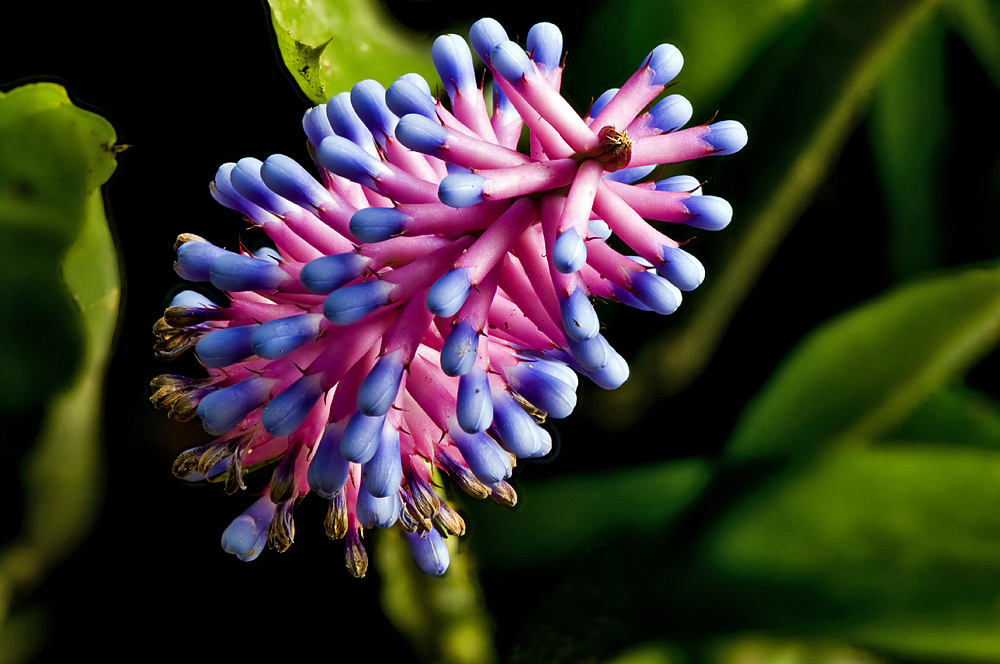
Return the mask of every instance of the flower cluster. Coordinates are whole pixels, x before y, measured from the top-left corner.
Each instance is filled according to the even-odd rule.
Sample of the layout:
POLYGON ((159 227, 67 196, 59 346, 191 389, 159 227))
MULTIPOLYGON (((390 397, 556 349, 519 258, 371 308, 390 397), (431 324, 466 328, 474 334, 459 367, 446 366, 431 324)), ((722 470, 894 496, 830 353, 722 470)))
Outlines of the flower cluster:
POLYGON ((367 566, 362 529, 402 524, 420 568, 438 575, 449 565, 445 537, 464 534, 465 523, 438 493, 441 473, 470 495, 512 506, 517 498, 507 480, 517 459, 544 456, 553 445, 543 419, 567 417, 575 407, 578 373, 609 390, 628 379, 627 363, 604 339, 592 299, 616 300, 637 308, 670 315, 705 276, 699 261, 646 220, 717 230, 727 225, 733 212, 724 199, 701 194, 700 182, 686 175, 653 182, 647 178, 658 164, 738 151, 746 142, 746 131, 735 121, 684 128, 693 112, 685 98, 672 94, 653 104, 681 69, 682 55, 670 44, 656 47, 622 87, 601 95, 582 118, 560 94, 562 36, 552 23, 532 26, 523 50, 494 19, 482 19, 469 32, 472 48, 492 73, 492 114, 487 108, 468 44, 456 34, 438 37, 431 52, 448 100, 437 98, 422 77, 407 73, 386 89, 370 79, 306 112, 303 122, 318 179, 290 157, 249 158, 221 166, 211 187, 213 197, 267 232, 276 249, 229 251, 191 234, 177 238, 175 271, 185 280, 210 283, 229 296, 225 307, 194 291, 181 292, 154 327, 157 353, 169 359, 192 347, 208 377, 158 376, 153 382, 153 403, 181 421, 198 416, 213 442, 181 453, 172 468, 178 477, 222 481, 230 494, 244 488, 248 472, 264 469, 267 479, 261 497, 222 534, 224 549, 252 561, 266 545, 282 552, 293 542, 293 506, 311 491, 329 502, 325 528, 331 538, 345 538, 347 568, 362 577, 367 566), (606 241, 613 234, 636 255, 625 256, 606 241), (528 150, 517 151, 526 124, 528 150))

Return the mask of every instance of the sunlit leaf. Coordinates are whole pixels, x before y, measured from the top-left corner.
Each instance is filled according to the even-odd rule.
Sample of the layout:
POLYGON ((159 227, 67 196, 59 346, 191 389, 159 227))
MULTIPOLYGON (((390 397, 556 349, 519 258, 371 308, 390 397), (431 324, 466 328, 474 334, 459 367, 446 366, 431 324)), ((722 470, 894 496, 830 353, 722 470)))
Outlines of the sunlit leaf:
POLYGON ((994 345, 1000 332, 1000 270, 970 268, 902 286, 822 326, 807 337, 783 364, 741 417, 728 444, 727 454, 734 459, 789 455, 810 450, 813 445, 835 444, 837 440, 875 439, 900 422, 938 387, 962 373, 994 345))
POLYGON ((0 404, 22 408, 27 399, 49 398, 33 445, 26 453, 22 479, 26 506, 20 535, 0 550, 0 621, 5 617, 11 601, 36 586, 47 572, 79 543, 95 517, 104 476, 100 466, 101 403, 105 370, 117 321, 120 286, 116 252, 105 215, 101 187, 115 169, 115 131, 105 119, 74 106, 61 86, 49 84, 22 86, 0 97, 0 200, 0 225, 5 233, 4 298, 0 303, 1 341, 11 352, 5 354, 0 404), (53 366, 51 354, 66 357, 52 347, 61 343, 80 352, 64 366, 53 366), (46 328, 52 318, 61 320, 55 331, 46 328), (34 337, 26 344, 24 334, 34 337))
POLYGON ((379 3, 372 0, 269 0, 273 24, 281 54, 287 68, 312 102, 323 103, 331 96, 351 89, 361 79, 375 79, 386 87, 402 74, 416 72, 424 76, 433 87, 438 80, 430 59, 430 43, 423 37, 409 33, 393 23, 379 3))
POLYGON ((974 52, 996 85, 1000 88, 1000 5, 994 0, 948 0, 942 4, 954 30, 958 31, 974 52))
POLYGON ((962 386, 947 386, 937 391, 911 413, 909 417, 897 428, 885 434, 890 441, 923 442, 962 445, 1000 449, 1000 404, 983 394, 962 386))
POLYGON ((474 519, 476 549, 485 568, 550 565, 602 542, 614 542, 616 537, 640 538, 664 533, 677 518, 701 493, 711 477, 710 463, 700 460, 682 460, 658 466, 608 471, 599 475, 566 477, 535 483, 519 488, 518 506, 513 510, 498 509, 496 505, 484 505, 485 509, 474 509, 474 519))

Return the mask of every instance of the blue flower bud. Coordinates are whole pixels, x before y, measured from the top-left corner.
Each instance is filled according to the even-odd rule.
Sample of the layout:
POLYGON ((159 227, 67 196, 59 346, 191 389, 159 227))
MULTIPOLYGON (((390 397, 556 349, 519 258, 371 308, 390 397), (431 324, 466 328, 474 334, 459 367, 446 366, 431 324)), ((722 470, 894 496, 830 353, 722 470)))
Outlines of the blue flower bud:
POLYGON ((171 300, 169 306, 177 306, 188 307, 198 309, 211 309, 221 306, 205 295, 197 291, 191 290, 185 290, 177 293, 171 300))
POLYGON ((588 230, 590 234, 599 238, 603 241, 606 241, 612 235, 612 231, 605 221, 596 218, 588 220, 588 230))
POLYGON ((231 252, 199 239, 185 241, 177 247, 177 260, 175 264, 175 270, 180 277, 189 281, 202 282, 210 280, 210 266, 217 257, 231 252))
POLYGON ((461 428, 470 434, 485 431, 493 421, 493 406, 487 373, 477 365, 460 378, 457 394, 456 414, 461 428))
POLYGON ((441 369, 447 376, 460 376, 466 374, 475 364, 479 339, 479 335, 468 320, 462 320, 455 325, 450 332, 441 351, 441 369))
POLYGON ((436 120, 417 114, 409 114, 401 119, 396 128, 396 137, 404 146, 421 153, 438 156, 440 151, 450 136, 450 132, 436 120))
POLYGON ((596 118, 603 110, 606 106, 617 93, 620 88, 611 88, 602 93, 597 99, 592 102, 589 114, 592 118, 596 118))
POLYGON ((618 182, 626 184, 630 184, 639 180, 650 174, 657 166, 655 165, 644 166, 621 169, 617 171, 603 174, 604 179, 618 182))
POLYGON ((553 442, 551 434, 548 431, 541 427, 536 426, 534 430, 538 446, 538 447, 534 454, 527 458, 538 458, 543 457, 550 453, 553 446, 553 442))
POLYGON ((379 82, 369 79, 356 83, 350 93, 351 103, 357 115, 377 140, 382 144, 385 136, 393 136, 398 118, 386 105, 385 97, 386 91, 379 82))
POLYGON ((327 319, 337 325, 347 325, 359 320, 388 303, 388 296, 394 285, 376 278, 368 281, 341 288, 330 293, 324 302, 323 312, 327 319))
POLYGON ((436 529, 432 528, 424 533, 406 532, 406 537, 417 565, 424 573, 441 576, 447 569, 449 565, 449 554, 446 542, 441 536, 436 529))
POLYGON ((484 63, 488 62, 490 53, 498 44, 509 41, 508 35, 500 23, 491 18, 484 18, 475 22, 471 27, 469 33, 469 40, 474 50, 484 63))
POLYGON ((534 72, 534 67, 523 49, 512 41, 506 41, 497 45, 490 54, 490 61, 495 71, 503 78, 514 84, 518 84, 524 76, 534 72))
POLYGON ((500 86, 495 86, 492 88, 494 108, 499 113, 512 117, 519 117, 518 112, 500 86))
POLYGON ((312 145, 316 147, 326 138, 335 134, 327 115, 327 108, 325 104, 321 104, 307 110, 303 116, 302 124, 304 132, 312 145))
POLYGON ((317 157, 320 163, 331 172, 363 185, 370 185, 373 179, 377 179, 387 172, 388 168, 377 158, 346 138, 338 136, 333 136, 323 140, 317 151, 317 157))
POLYGON ((318 208, 330 200, 330 193, 310 173, 295 160, 280 154, 274 154, 267 158, 260 167, 260 176, 266 186, 275 193, 301 206, 318 208))
POLYGON ((427 309, 436 316, 447 317, 453 316, 463 305, 471 289, 469 277, 469 272, 467 268, 457 268, 450 271, 438 279, 428 292, 426 299, 427 309))
POLYGON ((531 58, 539 67, 544 72, 558 68, 562 57, 563 37, 558 27, 551 23, 541 21, 530 28, 526 40, 527 50, 531 54, 531 58))
POLYGON ((377 449, 373 457, 362 467, 362 478, 365 487, 372 497, 385 497, 397 494, 403 475, 400 454, 400 438, 399 431, 391 426, 384 426, 377 449))
POLYGON ((360 242, 369 243, 375 243, 380 242, 400 233, 406 221, 411 220, 410 216, 395 208, 369 207, 360 209, 352 216, 349 226, 350 231, 360 242))
POLYGON ((307 478, 310 488, 324 498, 329 499, 333 498, 345 485, 349 476, 350 462, 340 454, 340 439, 347 421, 342 421, 328 424, 308 468, 307 478))
POLYGON ((227 252, 221 254, 212 261, 209 272, 211 283, 223 291, 234 292, 257 290, 274 290, 289 277, 282 268, 271 260, 261 259, 254 257, 227 252))
POLYGON ((607 364, 608 358, 608 345, 604 340, 602 335, 599 334, 594 337, 589 339, 578 341, 571 339, 568 340, 569 350, 574 359, 586 370, 596 371, 602 368, 607 364))
POLYGON ((694 290, 701 284, 705 276, 704 266, 693 256, 679 247, 664 247, 664 254, 665 262, 656 267, 657 272, 681 290, 686 291, 694 290))
POLYGON ((461 451, 462 455, 476 479, 488 487, 494 488, 511 475, 512 470, 508 454, 486 433, 469 434, 462 430, 457 431, 451 430, 449 434, 456 447, 461 451))
POLYGON ((703 194, 700 181, 693 177, 688 175, 678 175, 656 182, 655 189, 659 191, 686 192, 693 196, 700 196, 703 194))
MULTIPOLYGON (((361 276, 369 261, 355 252, 346 253, 324 256, 313 260, 303 266, 300 272, 299 279, 303 286, 310 292, 316 294, 328 294, 361 276)), ((383 208, 368 208, 369 211, 383 208)))
POLYGON ((364 463, 368 461, 374 456, 382 434, 382 430, 385 422, 385 415, 372 417, 356 411, 348 421, 340 440, 340 453, 345 459, 359 463, 364 463))
POLYGON ((483 201, 483 185, 486 181, 484 177, 471 173, 457 173, 446 176, 439 185, 439 198, 444 204, 454 208, 461 208, 473 206, 483 201))
POLYGON ((716 155, 730 155, 740 150, 748 143, 748 136, 745 127, 736 120, 725 120, 710 125, 708 134, 701 138, 710 144, 717 150, 716 155))
POLYGON ((263 410, 262 415, 262 424, 265 430, 275 436, 286 436, 291 434, 300 426, 311 409, 323 394, 322 381, 322 374, 318 373, 310 375, 303 376, 271 400, 263 410))
POLYGON ((531 404, 553 418, 562 419, 571 414, 576 404, 576 391, 578 380, 572 370, 561 363, 543 360, 523 361, 507 371, 508 385, 531 404))
POLYGON ((374 137, 356 113, 351 102, 351 96, 349 92, 343 92, 330 99, 326 105, 327 118, 335 134, 354 143, 365 151, 373 155, 377 153, 374 144, 374 137))
POLYGON ((267 540, 268 527, 273 517, 276 505, 265 495, 259 499, 240 516, 235 519, 225 530, 222 535, 221 542, 222 547, 226 552, 237 556, 241 561, 248 562, 256 559, 263 550, 267 540))
POLYGON ((506 390, 499 390, 492 393, 494 410, 493 426, 502 447, 519 458, 526 458, 534 456, 539 450, 540 441, 536 432, 539 428, 532 417, 522 408, 506 390))
POLYGON ((289 201, 276 194, 264 184, 260 174, 262 162, 254 158, 247 157, 239 160, 230 173, 230 180, 233 187, 241 196, 255 205, 276 214, 283 214, 291 208, 289 201))
POLYGON ((446 34, 437 38, 432 45, 432 59, 449 96, 453 97, 459 90, 468 93, 478 90, 470 49, 464 39, 454 34, 446 34))
POLYGON ((197 414, 201 417, 205 431, 212 435, 221 435, 232 429, 252 411, 266 402, 273 382, 274 381, 257 376, 253 376, 237 383, 210 393, 203 397, 197 408, 197 414))
POLYGON ((560 301, 560 308, 563 327, 568 339, 575 341, 585 341, 594 337, 599 333, 600 323, 595 310, 589 299, 582 289, 576 288, 567 299, 560 301))
POLYGON ((651 270, 647 270, 636 274, 633 278, 633 286, 637 299, 650 310, 663 315, 668 315, 674 312, 680 306, 682 299, 681 291, 668 281, 651 270))
POLYGON ((221 368, 238 362, 256 354, 252 347, 251 337, 257 326, 253 325, 216 329, 201 337, 196 344, 195 351, 203 365, 210 368, 221 368))
POLYGON ((358 411, 369 416, 378 416, 385 415, 391 407, 396 397, 405 367, 402 361, 402 350, 397 350, 380 357, 359 388, 357 402, 358 411))
POLYGON ((586 262, 587 254, 585 242, 574 229, 570 228, 559 235, 554 244, 553 251, 553 264, 558 271, 565 274, 574 273, 581 269, 586 262))
POLYGON ((668 44, 661 44, 652 50, 647 58, 646 64, 655 72, 650 85, 665 85, 675 78, 683 66, 683 57, 677 48, 668 44))
POLYGON ((616 389, 622 385, 629 377, 629 368, 627 363, 622 356, 616 351, 607 343, 608 359, 604 367, 596 371, 584 371, 585 375, 597 385, 603 389, 610 390, 616 389))
POLYGON ((399 517, 401 505, 398 493, 383 497, 373 497, 363 483, 359 490, 356 509, 358 519, 364 528, 389 528, 396 522, 399 517))
POLYGON ((385 101, 388 108, 396 115, 401 118, 409 114, 418 114, 431 119, 437 119, 436 104, 424 79, 415 74, 408 74, 398 79, 386 90, 385 101), (423 83, 423 87, 418 83, 410 77, 416 77, 423 83))
POLYGON ((692 197, 683 201, 689 212, 698 216, 686 218, 684 223, 695 228, 712 231, 723 229, 731 222, 733 211, 731 205, 725 200, 719 197, 707 195, 692 197))
POLYGON ((677 93, 666 97, 651 108, 649 112, 652 119, 652 126, 665 133, 673 131, 682 127, 690 121, 693 114, 693 107, 687 99, 677 93))
POLYGON ((306 313, 283 318, 269 320, 256 327, 251 338, 253 351, 259 356, 266 359, 277 359, 318 338, 320 331, 320 325, 323 318, 320 314, 311 314, 306 313))

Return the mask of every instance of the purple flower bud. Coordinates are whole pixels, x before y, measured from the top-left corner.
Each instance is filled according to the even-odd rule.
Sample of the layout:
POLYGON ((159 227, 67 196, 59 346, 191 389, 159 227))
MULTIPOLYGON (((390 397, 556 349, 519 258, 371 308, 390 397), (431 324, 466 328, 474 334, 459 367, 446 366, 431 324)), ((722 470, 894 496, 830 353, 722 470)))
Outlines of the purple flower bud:
POLYGON ((310 488, 324 498, 330 499, 340 492, 346 483, 349 476, 350 464, 340 453, 340 439, 346 425, 346 419, 339 422, 327 424, 322 437, 318 443, 319 446, 308 468, 307 478, 310 488))
POLYGON ((376 497, 371 495, 363 483, 359 490, 357 502, 357 516, 363 528, 389 528, 399 519, 401 505, 398 493, 383 497, 376 497))
POLYGON ((265 185, 260 174, 262 162, 253 158, 243 158, 237 162, 230 174, 230 179, 234 189, 242 196, 255 205, 278 215, 284 214, 293 208, 290 202, 274 192, 265 185))
POLYGON ((714 231, 723 229, 731 222, 733 211, 731 205, 724 199, 714 196, 702 195, 704 196, 694 196, 684 201, 685 206, 691 214, 696 216, 684 220, 687 225, 700 229, 714 231))
POLYGON ((350 418, 341 437, 340 444, 340 453, 344 458, 357 463, 364 463, 370 460, 375 453, 380 440, 385 422, 385 415, 372 417, 356 411, 350 418))
POLYGON ((392 284, 376 279, 338 289, 329 294, 324 302, 323 312, 327 319, 336 325, 348 325, 361 319, 379 308, 388 304, 388 294, 394 288, 392 284))
POLYGON ((441 78, 449 97, 454 97, 458 91, 468 94, 478 91, 477 83, 470 50, 464 39, 457 35, 447 34, 437 38, 432 46, 431 53, 434 64, 441 78))
POLYGON ((401 119, 395 129, 396 137, 404 146, 421 153, 438 156, 450 135, 449 131, 436 120, 417 114, 408 114, 401 119))
POLYGON ((446 571, 449 565, 449 554, 446 542, 436 530, 432 528, 425 533, 406 532, 406 536, 417 566, 425 573, 440 576, 446 571))
POLYGON ((490 54, 490 60, 495 72, 516 86, 520 83, 522 78, 534 72, 534 67, 523 49, 512 41, 506 41, 497 45, 490 54))
POLYGON ((182 236, 178 239, 180 243, 181 238, 192 238, 176 246, 177 260, 175 264, 175 270, 179 276, 189 281, 202 282, 211 280, 210 267, 215 259, 223 254, 232 253, 206 241, 202 240, 196 236, 182 236))
POLYGON ((401 118, 409 114, 418 114, 431 119, 437 119, 436 104, 424 79, 416 74, 408 74, 398 78, 385 92, 385 102, 390 111, 401 118), (414 79, 419 79, 423 86, 414 79))
POLYGON ((538 426, 533 419, 514 399, 507 390, 493 390, 492 397, 494 410, 493 427, 499 439, 500 445, 507 451, 520 458, 527 458, 535 456, 540 450, 540 440, 536 430, 540 430, 538 426))
POLYGON ((332 200, 329 192, 304 168, 295 160, 280 154, 274 154, 264 161, 260 168, 260 175, 265 185, 273 192, 303 207, 310 207, 318 208, 332 200))
POLYGON ((502 25, 492 18, 484 18, 475 22, 470 29, 469 40, 473 48, 484 63, 488 63, 490 54, 498 44, 509 41, 508 35, 502 25))
POLYGON ((382 176, 389 170, 381 161, 348 139, 336 135, 323 140, 317 151, 317 158, 324 167, 331 172, 363 185, 371 185, 372 181, 382 176))
POLYGON ((686 291, 691 291, 701 284, 705 276, 704 266, 693 256, 679 247, 664 247, 663 252, 665 262, 655 267, 657 272, 681 290, 686 291))
POLYGON ((381 498, 396 495, 399 489, 403 474, 400 457, 400 438, 399 431, 391 426, 384 426, 377 449, 373 457, 363 466, 362 477, 365 488, 372 497, 381 498))
POLYGON ((652 270, 636 273, 633 279, 633 285, 637 299, 650 310, 663 315, 668 315, 674 312, 680 306, 682 299, 681 291, 675 286, 652 270))
POLYGON ((197 408, 197 414, 201 417, 205 431, 212 435, 221 435, 229 431, 253 410, 264 404, 268 397, 274 381, 258 376, 254 376, 229 386, 212 392, 203 397, 197 408))
POLYGON ((228 553, 235 555, 242 561, 247 562, 256 559, 263 550, 267 540, 268 527, 274 515, 276 505, 265 495, 259 499, 240 516, 235 519, 224 531, 221 540, 222 548, 228 553))
POLYGON ((299 275, 299 280, 308 291, 315 294, 328 294, 361 276, 369 261, 355 252, 350 252, 317 258, 303 266, 299 275))
POLYGON ((426 300, 427 309, 436 316, 447 317, 453 316, 463 305, 471 289, 469 277, 469 272, 467 268, 457 268, 450 271, 438 279, 428 292, 426 300))
POLYGON ((577 380, 572 370, 560 363, 544 360, 521 362, 507 372, 507 378, 509 386, 533 405, 552 417, 560 420, 570 415, 575 407, 577 380))
MULTIPOLYGON (((326 105, 326 111, 330 126, 335 134, 354 143, 370 154, 375 155, 374 137, 356 113, 351 102, 351 96, 349 92, 343 92, 330 99, 326 105)), ((318 149, 320 144, 315 144, 318 149)))
POLYGON ((694 177, 687 175, 678 175, 656 182, 655 187, 657 191, 687 192, 692 196, 700 196, 703 194, 700 182, 694 177))
POLYGON ((668 44, 661 44, 651 51, 645 63, 655 72, 650 85, 665 85, 675 78, 683 66, 683 57, 677 48, 668 44))
POLYGON ((573 341, 581 342, 593 338, 599 333, 600 323, 595 310, 585 292, 577 287, 567 299, 561 301, 560 306, 563 328, 568 338, 573 341))
POLYGON ((277 359, 286 355, 306 344, 318 338, 323 315, 317 314, 300 314, 293 316, 271 320, 254 327, 251 339, 253 352, 264 359, 277 359))
POLYGON ((358 392, 357 407, 360 412, 369 416, 378 416, 385 415, 391 407, 396 397, 405 367, 402 360, 402 350, 397 350, 380 357, 361 385, 358 392))
POLYGON ((262 425, 267 432, 275 436, 286 436, 291 434, 300 426, 311 409, 323 394, 322 381, 322 374, 314 374, 301 377, 294 383, 272 399, 262 411, 262 425))
POLYGON ((486 181, 484 177, 471 173, 456 173, 447 176, 441 182, 439 188, 439 197, 442 203, 451 207, 458 208, 470 207, 483 201, 483 185, 486 181))
POLYGON ((652 119, 652 126, 663 132, 670 132, 679 129, 689 122, 693 114, 693 107, 687 99, 677 93, 666 97, 651 108, 649 112, 652 119))
POLYGON ((211 283, 223 291, 238 292, 256 290, 274 290, 289 277, 281 267, 270 260, 261 259, 249 256, 228 252, 221 254, 212 261, 209 272, 211 283))
POLYGON ((441 352, 441 369, 447 376, 460 376, 468 373, 475 364, 479 339, 479 335, 473 327, 466 319, 453 326, 446 340, 441 352))
POLYGON ((479 433, 469 434, 462 430, 450 430, 449 434, 465 460, 476 479, 487 487, 495 487, 510 476, 512 470, 508 454, 486 433, 479 433))
POLYGON ((592 118, 596 118, 610 101, 618 92, 620 88, 611 88, 602 93, 597 99, 593 101, 589 114, 592 118))
POLYGON ((349 226, 350 231, 360 242, 371 243, 380 242, 400 233, 404 225, 412 217, 395 208, 370 207, 359 210, 352 216, 349 226))
POLYGON ((608 344, 607 347, 607 362, 604 367, 596 371, 584 370, 583 372, 590 380, 603 389, 610 390, 616 389, 622 385, 629 377, 629 368, 627 363, 621 355, 619 354, 608 344))
POLYGON ((315 147, 319 145, 324 139, 335 134, 327 115, 327 108, 325 104, 322 104, 309 109, 304 113, 302 123, 304 131, 310 143, 315 147))
POLYGON ((654 165, 622 169, 614 172, 604 174, 604 179, 626 184, 630 184, 639 180, 650 174, 657 167, 654 165))
POLYGON ((558 27, 551 23, 543 22, 534 25, 529 31, 527 37, 527 50, 531 54, 531 58, 544 73, 559 67, 562 56, 563 42, 562 34, 558 27))
POLYGON ((357 83, 352 89, 350 95, 352 105, 361 120, 380 144, 384 145, 384 136, 393 136, 398 118, 387 106, 385 98, 386 92, 382 85, 376 81, 369 79, 357 83))
POLYGON ((598 334, 591 338, 582 340, 568 339, 569 350, 574 359, 586 370, 596 371, 604 367, 608 361, 608 345, 602 335, 598 334))
POLYGON ((580 270, 586 262, 587 254, 585 242, 574 229, 570 228, 559 235, 554 244, 552 260, 555 267, 559 272, 566 274, 574 273, 580 270))
POLYGON ((219 368, 234 364, 254 355, 251 339, 253 333, 257 327, 255 324, 243 326, 218 329, 210 332, 199 339, 196 345, 195 351, 199 359, 207 368, 219 368))
POLYGON ((742 149, 748 143, 748 136, 745 127, 736 120, 725 120, 709 125, 709 133, 701 138, 718 150, 715 154, 720 156, 732 154, 742 149))
POLYGON ((484 431, 489 427, 493 419, 493 408, 489 385, 489 380, 485 371, 480 366, 473 366, 469 372, 461 376, 457 396, 456 414, 461 428, 468 433, 476 433, 484 431))

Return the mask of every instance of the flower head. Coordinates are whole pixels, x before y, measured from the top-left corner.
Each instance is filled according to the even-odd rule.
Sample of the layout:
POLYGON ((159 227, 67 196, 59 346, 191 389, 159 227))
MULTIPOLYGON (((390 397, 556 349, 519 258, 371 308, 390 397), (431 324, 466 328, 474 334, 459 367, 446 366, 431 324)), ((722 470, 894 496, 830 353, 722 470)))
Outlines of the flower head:
POLYGON ((421 569, 439 575, 449 564, 444 538, 465 533, 464 520, 435 492, 439 472, 473 496, 512 506, 517 498, 507 480, 517 459, 544 456, 553 444, 541 421, 568 416, 575 407, 578 373, 611 390, 628 378, 628 365, 603 337, 592 299, 608 299, 668 315, 705 276, 700 261, 647 221, 677 223, 714 231, 727 225, 733 212, 725 200, 702 194, 699 182, 685 175, 655 182, 644 180, 658 164, 739 151, 747 132, 733 120, 683 129, 692 116, 691 105, 677 94, 654 103, 682 67, 681 54, 669 44, 656 47, 621 88, 601 95, 583 118, 559 95, 563 39, 554 24, 540 23, 528 32, 526 52, 491 18, 474 24, 469 41, 493 75, 493 109, 488 111, 467 43, 455 34, 439 37, 431 51, 448 99, 436 98, 423 78, 407 73, 386 89, 370 79, 306 112, 303 123, 318 178, 290 157, 248 158, 219 168, 211 195, 264 230, 276 247, 256 253, 226 250, 192 234, 178 237, 176 272, 187 281, 210 283, 229 297, 227 306, 188 290, 178 295, 154 328, 157 353, 170 359, 193 347, 208 377, 159 376, 153 383, 153 403, 181 421, 198 416, 215 441, 181 453, 173 467, 178 477, 221 479, 230 494, 244 488, 247 468, 269 466, 270 476, 258 500, 223 532, 222 547, 244 560, 253 560, 266 546, 284 551, 294 539, 293 506, 310 492, 329 502, 325 528, 331 538, 345 538, 347 567, 361 577, 367 566, 363 528, 403 526, 421 569), (613 233, 636 254, 627 257, 605 242, 613 233), (523 124, 529 129, 528 153, 517 151, 523 124))

